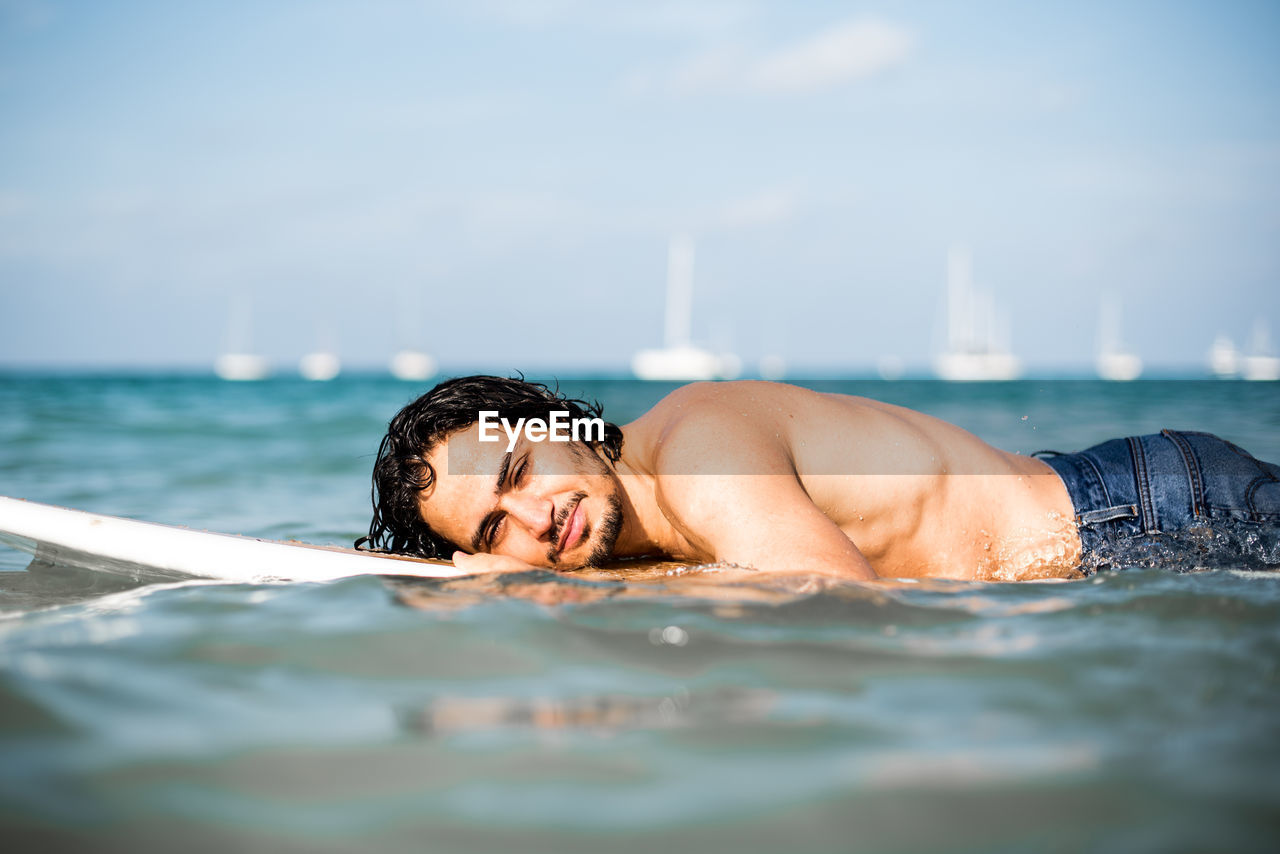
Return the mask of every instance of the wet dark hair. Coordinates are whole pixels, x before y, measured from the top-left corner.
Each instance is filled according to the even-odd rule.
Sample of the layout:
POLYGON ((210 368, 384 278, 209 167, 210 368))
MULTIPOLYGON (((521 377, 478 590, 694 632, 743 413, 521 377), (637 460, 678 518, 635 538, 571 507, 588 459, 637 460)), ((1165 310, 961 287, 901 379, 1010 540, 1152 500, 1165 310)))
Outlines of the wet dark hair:
MULTIPOLYGON (((448 379, 403 408, 391 420, 379 448, 372 476, 373 515, 368 535, 357 540, 354 547, 432 558, 449 558, 456 547, 434 531, 420 518, 418 492, 433 485, 437 473, 425 458, 440 441, 478 421, 480 410, 494 410, 513 423, 519 418, 548 418, 551 411, 568 411, 570 420, 603 416, 600 404, 571 398, 543 384, 517 379, 483 375, 448 379)), ((621 457, 623 433, 616 424, 605 422, 604 441, 586 442, 614 463, 621 457)))

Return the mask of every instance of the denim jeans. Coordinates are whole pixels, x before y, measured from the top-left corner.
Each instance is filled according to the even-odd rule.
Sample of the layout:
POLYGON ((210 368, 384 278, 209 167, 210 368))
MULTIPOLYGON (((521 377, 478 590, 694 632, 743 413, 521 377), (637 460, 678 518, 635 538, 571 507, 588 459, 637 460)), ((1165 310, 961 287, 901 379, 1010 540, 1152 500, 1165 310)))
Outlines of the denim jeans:
POLYGON ((1082 545, 1082 568, 1086 571, 1127 566, 1156 566, 1184 570, 1205 567, 1259 568, 1280 565, 1280 466, 1258 460, 1238 446, 1207 433, 1165 430, 1156 434, 1110 440, 1076 453, 1041 452, 1037 454, 1062 477, 1072 501, 1082 545))

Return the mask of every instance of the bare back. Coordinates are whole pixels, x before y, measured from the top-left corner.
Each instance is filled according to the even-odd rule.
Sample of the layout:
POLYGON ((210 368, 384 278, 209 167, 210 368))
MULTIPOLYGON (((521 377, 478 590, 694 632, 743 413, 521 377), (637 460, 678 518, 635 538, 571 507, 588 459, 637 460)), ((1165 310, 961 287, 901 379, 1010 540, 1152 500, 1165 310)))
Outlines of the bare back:
POLYGON ((1036 459, 998 450, 962 429, 922 413, 864 398, 818 392, 774 383, 742 382, 690 385, 674 392, 626 429, 625 456, 660 480, 683 473, 670 463, 680 459, 680 447, 713 448, 729 468, 723 474, 796 479, 814 505, 849 538, 880 576, 1004 580, 1077 575, 1080 546, 1065 485, 1049 467, 1036 459))

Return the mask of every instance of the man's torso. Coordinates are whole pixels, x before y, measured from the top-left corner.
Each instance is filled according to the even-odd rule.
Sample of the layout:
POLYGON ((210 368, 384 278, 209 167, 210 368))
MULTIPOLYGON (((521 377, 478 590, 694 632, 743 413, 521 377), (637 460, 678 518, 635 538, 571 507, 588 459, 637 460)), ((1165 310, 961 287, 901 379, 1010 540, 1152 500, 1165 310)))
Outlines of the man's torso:
MULTIPOLYGON (((921 413, 863 398, 818 393, 788 385, 746 382, 691 385, 676 391, 625 429, 624 456, 661 481, 684 473, 671 467, 681 443, 716 442, 727 475, 738 477, 788 477, 798 479, 811 501, 850 538, 880 576, 1003 580, 1078 576, 1080 545, 1069 496, 1059 476, 1037 459, 997 450, 961 428, 921 413), (790 463, 781 470, 776 465, 781 452, 790 463)), ((676 557, 712 560, 683 538, 687 553, 676 557)))

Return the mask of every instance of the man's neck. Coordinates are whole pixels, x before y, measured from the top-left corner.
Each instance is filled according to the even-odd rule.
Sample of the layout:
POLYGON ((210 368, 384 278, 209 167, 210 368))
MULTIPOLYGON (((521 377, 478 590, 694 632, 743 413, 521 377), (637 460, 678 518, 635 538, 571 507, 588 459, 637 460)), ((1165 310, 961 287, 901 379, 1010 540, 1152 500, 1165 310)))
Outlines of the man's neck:
POLYGON ((641 465, 634 464, 634 457, 624 452, 613 467, 620 486, 622 509, 622 525, 612 556, 618 558, 649 556, 654 557, 671 557, 678 553, 683 541, 659 506, 656 495, 656 477, 641 465))

